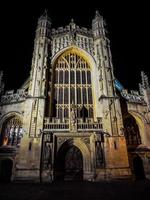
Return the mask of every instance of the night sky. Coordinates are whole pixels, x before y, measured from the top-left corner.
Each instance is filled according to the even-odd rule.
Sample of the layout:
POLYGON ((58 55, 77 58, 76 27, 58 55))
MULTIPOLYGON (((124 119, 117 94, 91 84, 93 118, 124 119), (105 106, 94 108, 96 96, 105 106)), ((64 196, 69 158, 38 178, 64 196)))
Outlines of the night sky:
POLYGON ((18 3, 7 2, 0 6, 0 27, 1 25, 0 34, 1 38, 0 47, 1 51, 0 58, 0 69, 4 69, 4 77, 6 89, 18 89, 28 77, 30 71, 33 48, 35 32, 38 17, 43 13, 46 8, 51 19, 53 28, 67 25, 73 17, 77 25, 91 28, 92 20, 95 14, 95 10, 99 10, 100 14, 105 18, 107 24, 108 36, 110 40, 112 53, 115 77, 122 83, 125 88, 130 89, 137 89, 140 78, 140 71, 143 70, 150 76, 149 63, 149 38, 150 33, 149 28, 149 24, 150 13, 148 3, 144 3, 144 0, 140 2, 131 3, 131 1, 125 0, 115 1, 100 0, 96 1, 92 0, 88 3, 82 0, 78 1, 61 1, 61 3, 57 0, 53 1, 51 0, 47 1, 42 0, 38 4, 36 0, 35 6, 31 1, 28 2, 23 0, 18 3))

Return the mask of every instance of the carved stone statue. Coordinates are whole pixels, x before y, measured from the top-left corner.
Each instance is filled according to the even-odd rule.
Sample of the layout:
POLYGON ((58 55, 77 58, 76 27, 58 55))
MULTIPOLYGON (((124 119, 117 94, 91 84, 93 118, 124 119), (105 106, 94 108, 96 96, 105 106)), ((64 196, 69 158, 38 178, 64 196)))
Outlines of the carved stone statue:
POLYGON ((72 104, 70 110, 70 131, 72 132, 76 132, 77 130, 77 122, 76 109, 74 104, 72 104))

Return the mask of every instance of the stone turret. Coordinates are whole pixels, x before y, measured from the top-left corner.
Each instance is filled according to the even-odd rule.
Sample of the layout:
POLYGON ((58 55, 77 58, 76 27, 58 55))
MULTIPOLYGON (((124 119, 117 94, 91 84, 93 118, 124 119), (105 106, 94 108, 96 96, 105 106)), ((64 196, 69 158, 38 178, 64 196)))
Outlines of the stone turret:
POLYGON ((115 82, 115 80, 113 72, 112 55, 111 57, 110 43, 109 39, 106 36, 106 31, 104 27, 105 23, 103 18, 99 13, 97 10, 96 13, 95 17, 92 22, 92 29, 94 37, 95 61, 96 59, 99 77, 99 89, 100 87, 99 96, 99 107, 103 116, 103 122, 105 131, 108 132, 113 135, 119 135, 120 133, 120 128, 123 126, 119 101, 116 95, 115 86, 114 80, 115 82), (119 112, 116 111, 116 108, 118 108, 119 112), (105 106, 101 105, 105 104, 105 106))
POLYGON ((95 39, 101 37, 105 37, 106 33, 106 31, 104 25, 105 27, 105 22, 103 18, 100 14, 99 11, 96 11, 95 17, 92 22, 92 25, 93 35, 95 39))
POLYGON ((38 24, 37 26, 35 39, 34 46, 33 56, 32 60, 32 64, 30 80, 30 86, 29 95, 34 96, 44 96, 44 90, 42 80, 46 79, 45 78, 45 73, 48 57, 49 52, 48 52, 50 44, 51 25, 51 21, 47 14, 47 12, 45 12, 38 20, 38 24))
POLYGON ((144 97, 145 102, 147 103, 148 109, 149 111, 150 109, 150 86, 148 78, 148 76, 142 71, 141 73, 142 83, 139 84, 140 92, 144 97))
POLYGON ((30 83, 29 88, 28 99, 26 103, 27 105, 27 110, 31 115, 31 122, 29 125, 28 120, 26 123, 28 127, 30 137, 38 137, 39 131, 41 129, 42 129, 44 114, 45 105, 46 91, 46 76, 48 69, 48 62, 50 55, 50 45, 51 25, 51 21, 47 14, 46 10, 43 15, 38 19, 38 22, 34 44, 34 48, 30 76, 30 83))
MULTIPOLYGON (((105 146, 107 150, 105 151, 106 165, 111 168, 115 168, 119 165, 119 161, 123 155, 124 159, 122 165, 128 167, 128 162, 125 138, 123 132, 123 121, 121 111, 120 102, 118 96, 116 95, 115 84, 115 80, 113 70, 112 58, 111 54, 110 43, 109 39, 106 36, 105 22, 102 16, 96 10, 96 15, 92 22, 92 28, 94 43, 94 49, 95 53, 94 54, 97 65, 97 72, 99 79, 98 84, 99 91, 97 90, 99 94, 97 105, 97 109, 100 113, 102 117, 103 131, 109 135, 109 137, 105 137, 105 146), (114 161, 113 159, 114 154, 116 159, 114 161)), ((114 172, 117 173, 119 172, 114 172)))

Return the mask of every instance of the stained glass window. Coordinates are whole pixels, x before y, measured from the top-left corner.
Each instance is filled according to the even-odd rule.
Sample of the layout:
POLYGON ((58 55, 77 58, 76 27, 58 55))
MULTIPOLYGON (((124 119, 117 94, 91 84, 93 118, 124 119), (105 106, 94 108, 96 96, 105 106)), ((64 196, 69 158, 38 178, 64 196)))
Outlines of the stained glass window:
POLYGON ((23 132, 22 123, 20 119, 17 117, 15 116, 10 118, 5 121, 2 127, 2 134, 0 136, 0 145, 9 145, 19 147, 20 145, 21 139, 23 136, 23 132))

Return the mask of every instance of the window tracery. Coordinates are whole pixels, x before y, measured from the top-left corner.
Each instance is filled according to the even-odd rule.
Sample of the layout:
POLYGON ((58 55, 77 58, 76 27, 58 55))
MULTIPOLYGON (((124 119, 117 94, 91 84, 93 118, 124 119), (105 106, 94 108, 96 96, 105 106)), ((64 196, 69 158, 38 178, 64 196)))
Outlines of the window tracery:
POLYGON ((22 123, 20 119, 17 117, 15 116, 10 118, 5 121, 2 127, 2 131, 0 139, 2 145, 9 145, 19 147, 20 145, 21 139, 23 136, 23 132, 22 123))
POLYGON ((88 111, 88 116, 89 118, 93 118, 93 100, 92 93, 91 74, 91 70, 89 65, 84 58, 78 55, 77 53, 73 52, 67 52, 65 53, 59 57, 55 65, 55 69, 54 88, 54 98, 56 101, 56 118, 62 119, 67 118, 69 118, 69 114, 70 104, 74 103, 77 107, 77 116, 80 117, 80 111, 84 105, 88 111))

